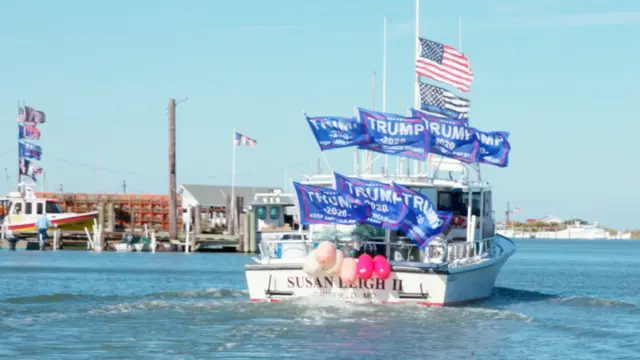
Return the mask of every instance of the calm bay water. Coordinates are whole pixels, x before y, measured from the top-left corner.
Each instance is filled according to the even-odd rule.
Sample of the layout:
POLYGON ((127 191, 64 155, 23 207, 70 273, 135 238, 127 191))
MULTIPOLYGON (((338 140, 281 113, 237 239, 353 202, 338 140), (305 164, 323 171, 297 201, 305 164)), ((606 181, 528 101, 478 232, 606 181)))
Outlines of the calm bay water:
POLYGON ((562 241, 524 240, 517 242, 518 250, 503 269, 493 296, 489 300, 461 308, 432 308, 396 305, 362 305, 303 300, 273 304, 253 304, 248 301, 243 265, 250 262, 250 257, 238 254, 125 253, 49 252, 0 250, 0 358, 23 359, 240 359, 273 358, 318 359, 398 359, 640 359, 640 241, 562 241))

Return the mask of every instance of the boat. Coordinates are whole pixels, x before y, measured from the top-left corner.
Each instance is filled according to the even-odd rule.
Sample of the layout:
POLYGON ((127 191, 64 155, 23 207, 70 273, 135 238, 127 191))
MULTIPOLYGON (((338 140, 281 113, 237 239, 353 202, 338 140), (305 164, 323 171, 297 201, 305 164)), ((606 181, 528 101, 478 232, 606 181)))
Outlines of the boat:
POLYGON ((2 216, 2 224, 3 230, 12 232, 15 234, 37 232, 36 223, 37 219, 43 214, 47 217, 56 228, 66 231, 83 231, 85 227, 90 228, 98 215, 98 211, 93 211, 82 213, 77 213, 63 212, 57 200, 53 199, 37 197, 32 189, 28 186, 24 184, 22 192, 17 191, 8 193, 6 197, 0 198, 0 205, 2 216))
MULTIPOLYGON (((511 239, 496 233, 491 184, 481 178, 475 150, 488 144, 482 137, 466 124, 450 119, 416 120, 415 109, 421 109, 419 87, 416 82, 412 115, 399 122, 393 120, 380 126, 385 130, 397 126, 396 135, 387 132, 378 137, 384 145, 416 143, 407 151, 422 151, 422 155, 410 159, 398 157, 395 175, 390 172, 386 163, 381 173, 373 173, 373 153, 359 147, 376 136, 365 136, 365 143, 356 143, 350 131, 357 128, 351 118, 321 117, 324 125, 315 127, 307 117, 318 143, 330 144, 320 150, 345 147, 330 139, 350 139, 349 147, 357 144, 353 174, 346 177, 334 171, 330 174, 316 173, 294 184, 295 194, 256 194, 249 207, 250 228, 255 230, 258 253, 251 264, 245 265, 245 273, 250 300, 254 302, 275 302, 299 298, 314 298, 353 302, 455 306, 489 298, 502 268, 517 249, 511 239), (387 205, 399 209, 411 208, 415 217, 409 228, 400 231, 388 221, 379 222, 377 227, 365 222, 372 218, 374 210, 387 205), (448 155, 433 155, 427 134, 436 122, 452 131, 450 135, 438 134, 444 143, 439 145, 448 155), (452 141, 464 138, 473 142, 466 163, 455 159, 449 146, 457 146, 452 141), (400 135, 400 127, 412 128, 413 141, 400 135), (360 184, 375 183, 377 194, 360 184), (326 207, 311 213, 311 202, 326 207), (430 229, 417 236, 415 228, 430 229), (352 181, 348 191, 344 184, 343 179, 352 181), (456 139, 452 133, 467 134, 456 139), (299 190, 308 185, 308 193, 299 190), (358 218, 355 208, 361 208, 358 218)), ((507 167, 509 149, 506 132, 493 132, 503 141, 500 155, 494 153, 495 165, 507 167)), ((384 95, 382 113, 364 119, 362 109, 357 109, 361 122, 375 124, 386 115, 384 95)), ((408 212, 397 210, 397 223, 404 221, 408 212)), ((418 18, 419 0, 416 0, 416 31, 418 36, 418 18)), ((379 151, 393 157, 383 146, 379 145, 379 151)), ((362 135, 373 129, 373 125, 365 129, 362 135)))
POLYGON ((129 233, 123 235, 123 237, 120 242, 114 244, 115 252, 151 252, 151 240, 147 237, 143 237, 139 236, 129 233))
MULTIPOLYGON (((361 234, 362 226, 311 226, 307 229, 274 232, 268 230, 260 233, 259 257, 254 258, 255 263, 245 266, 250 300, 276 302, 281 300, 302 297, 325 297, 344 300, 389 303, 412 303, 431 306, 454 306, 484 299, 490 296, 502 266, 516 250, 515 245, 510 239, 495 233, 495 223, 491 206, 491 188, 488 182, 473 182, 465 180, 431 179, 417 177, 401 179, 379 175, 363 177, 383 182, 396 181, 418 191, 429 192, 439 201, 437 205, 440 209, 447 208, 455 214, 454 224, 447 235, 431 242, 425 250, 421 250, 406 237, 398 234, 396 240, 386 244, 382 233, 364 239, 361 234), (374 278, 365 281, 361 279, 354 285, 347 285, 337 276, 310 276, 302 269, 309 253, 318 246, 320 241, 333 241, 345 254, 359 249, 372 255, 385 254, 390 260, 392 276, 384 281, 374 278), (470 192, 474 206, 469 217, 468 201, 470 192)), ((253 202, 252 207, 255 212, 259 212, 260 207, 269 207, 267 213, 284 213, 283 208, 292 204, 282 203, 270 203, 266 206, 253 202)), ((304 183, 328 186, 331 182, 330 176, 317 175, 304 183)), ((281 227, 284 221, 279 218, 281 227)))
POLYGON ((631 232, 622 230, 618 230, 613 233, 602 227, 596 221, 592 224, 586 224, 576 221, 566 225, 564 229, 553 231, 543 229, 539 231, 527 231, 515 229, 512 227, 507 227, 506 224, 499 224, 497 228, 497 233, 501 235, 514 238, 533 239, 542 239, 565 240, 575 239, 588 240, 626 240, 631 239, 631 232))

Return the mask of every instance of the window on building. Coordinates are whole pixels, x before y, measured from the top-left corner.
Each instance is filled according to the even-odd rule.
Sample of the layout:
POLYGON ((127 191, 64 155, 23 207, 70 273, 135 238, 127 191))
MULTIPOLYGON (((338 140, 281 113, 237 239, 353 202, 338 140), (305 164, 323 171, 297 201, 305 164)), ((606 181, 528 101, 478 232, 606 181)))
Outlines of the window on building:
POLYGON ((260 206, 262 207, 257 207, 256 211, 257 217, 258 219, 263 220, 266 218, 266 211, 265 207, 264 207, 260 206))
POLYGON ((270 210, 270 219, 273 220, 278 220, 279 218, 279 208, 277 207, 271 207, 270 210))

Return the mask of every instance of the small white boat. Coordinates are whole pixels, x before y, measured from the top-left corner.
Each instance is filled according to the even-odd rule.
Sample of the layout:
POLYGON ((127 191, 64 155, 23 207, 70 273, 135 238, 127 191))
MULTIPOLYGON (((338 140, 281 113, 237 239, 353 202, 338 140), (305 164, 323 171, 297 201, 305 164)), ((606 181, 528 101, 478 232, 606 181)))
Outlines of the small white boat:
POLYGON ((145 237, 141 237, 131 234, 125 234, 120 242, 114 244, 115 252, 147 252, 151 251, 151 240, 145 237))

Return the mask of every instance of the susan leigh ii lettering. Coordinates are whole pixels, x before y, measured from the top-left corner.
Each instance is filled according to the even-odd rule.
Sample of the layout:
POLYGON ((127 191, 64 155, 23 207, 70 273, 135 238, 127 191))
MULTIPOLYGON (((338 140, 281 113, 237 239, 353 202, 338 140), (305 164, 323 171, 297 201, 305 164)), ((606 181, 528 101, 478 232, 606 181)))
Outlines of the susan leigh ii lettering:
POLYGON ((379 290, 386 290, 386 285, 387 281, 391 281, 391 291, 403 291, 403 284, 401 279, 392 279, 384 280, 373 278, 366 280, 360 279, 354 284, 349 285, 345 283, 338 277, 325 276, 321 277, 305 276, 291 276, 287 278, 288 288, 317 288, 322 289, 329 288, 350 289, 348 288, 379 290))

